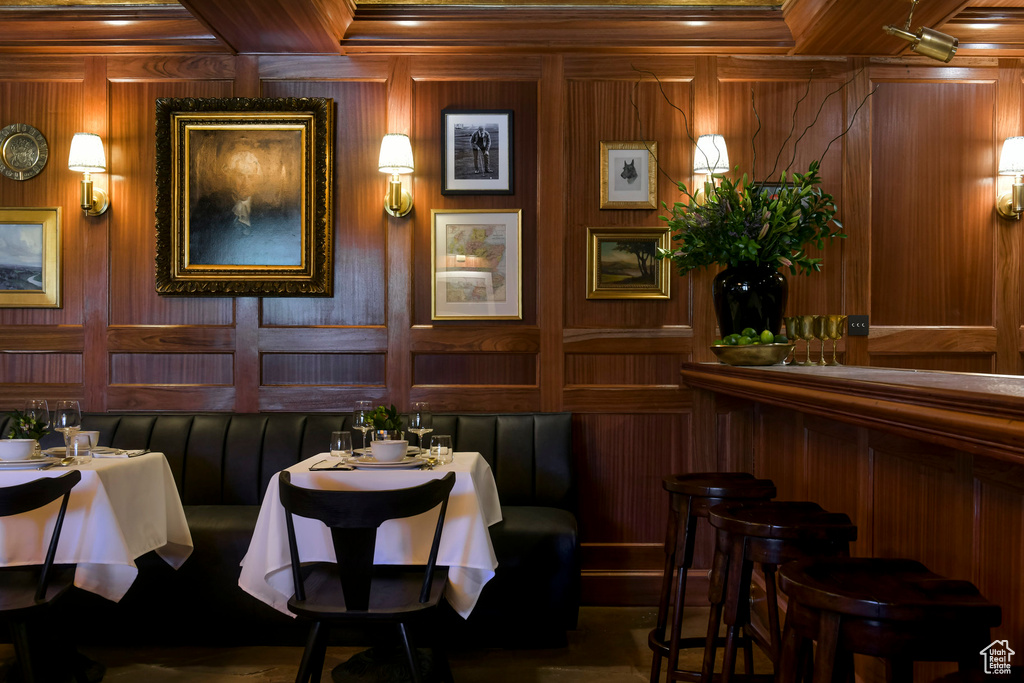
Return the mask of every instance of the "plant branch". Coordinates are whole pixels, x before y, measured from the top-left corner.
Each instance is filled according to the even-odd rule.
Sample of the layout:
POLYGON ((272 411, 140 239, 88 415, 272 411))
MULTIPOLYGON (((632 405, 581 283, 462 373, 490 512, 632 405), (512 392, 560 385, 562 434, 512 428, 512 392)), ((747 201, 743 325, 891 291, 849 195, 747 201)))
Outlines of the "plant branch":
MULTIPOLYGON (((813 78, 813 69, 811 69, 805 88, 805 92, 796 103, 792 115, 791 128, 787 136, 780 146, 775 162, 772 169, 767 176, 766 180, 773 177, 786 145, 791 140, 796 127, 796 123, 799 107, 809 94, 810 88, 813 78)), ((794 149, 796 145, 794 142, 794 149)))
POLYGON ((751 107, 755 118, 757 122, 757 127, 751 139, 752 155, 751 171, 750 176, 751 178, 755 178, 756 161, 757 154, 755 141, 762 128, 762 123, 756 107, 755 92, 753 84, 750 89, 751 97, 751 107))
POLYGON ((794 143, 793 155, 786 169, 787 173, 795 162, 797 150, 797 146, 809 131, 817 122, 824 108, 826 102, 834 95, 842 91, 845 87, 851 83, 863 72, 865 67, 862 67, 847 80, 824 97, 813 120, 804 130, 794 143))
POLYGON ((880 85, 876 85, 864 98, 855 110, 848 126, 838 135, 829 142, 825 150, 818 161, 819 165, 826 155, 833 143, 846 135, 854 124, 857 116, 862 107, 866 104, 869 98, 876 92, 880 85))
MULTIPOLYGON (((641 139, 648 152, 654 157, 658 171, 672 182, 677 187, 684 187, 667 173, 661 166, 658 156, 652 150, 647 140, 643 130, 643 123, 639 113, 639 109, 634 97, 640 83, 640 81, 636 81, 630 93, 630 103, 634 110, 641 139)), ((685 194, 690 194, 688 193, 684 191, 685 194)))

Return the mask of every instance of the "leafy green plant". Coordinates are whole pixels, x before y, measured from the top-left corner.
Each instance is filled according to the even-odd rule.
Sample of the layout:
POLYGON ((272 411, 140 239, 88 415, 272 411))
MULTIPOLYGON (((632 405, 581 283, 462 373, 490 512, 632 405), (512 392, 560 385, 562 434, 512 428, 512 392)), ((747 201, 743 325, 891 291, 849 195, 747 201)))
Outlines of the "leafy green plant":
POLYGON ((377 406, 370 415, 370 419, 374 429, 381 429, 396 430, 401 429, 400 420, 397 409, 393 403, 388 409, 383 406, 377 406))
POLYGON ((659 249, 659 257, 673 260, 682 276, 694 269, 716 264, 732 266, 748 264, 788 267, 791 273, 809 274, 821 270, 821 259, 808 256, 807 248, 812 245, 821 250, 826 240, 846 237, 839 222, 834 219, 837 209, 832 197, 820 188, 819 163, 816 159, 805 173, 782 174, 775 193, 764 183, 750 182, 746 174, 737 182, 727 177, 716 175, 720 183, 706 182, 702 199, 690 193, 682 182, 677 185, 688 201, 675 203, 669 216, 660 217, 670 225, 674 249, 659 249))
POLYGON ((14 411, 9 414, 11 421, 8 438, 19 439, 39 439, 48 434, 50 430, 46 424, 33 417, 29 417, 19 411, 14 411))

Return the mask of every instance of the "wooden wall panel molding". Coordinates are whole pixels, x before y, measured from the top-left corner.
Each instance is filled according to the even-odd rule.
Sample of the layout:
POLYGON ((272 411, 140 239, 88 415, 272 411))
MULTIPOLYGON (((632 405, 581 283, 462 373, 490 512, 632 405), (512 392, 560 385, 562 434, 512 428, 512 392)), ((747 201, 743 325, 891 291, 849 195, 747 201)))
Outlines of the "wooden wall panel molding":
POLYGON ((261 327, 258 334, 258 347, 261 352, 284 351, 293 351, 308 352, 338 350, 365 352, 386 351, 388 342, 387 328, 381 327, 328 328, 322 327, 292 328, 275 328, 261 327))
POLYGON ((434 412, 481 412, 482 407, 486 406, 485 412, 528 412, 535 411, 540 402, 540 388, 493 385, 489 386, 470 386, 448 385, 432 386, 421 385, 410 388, 408 397, 409 405, 413 402, 420 401, 429 402, 434 412))
POLYGON ((664 82, 693 80, 697 58, 689 56, 644 56, 640 58, 633 56, 617 56, 569 55, 564 58, 565 68, 564 76, 566 80, 573 81, 595 80, 599 81, 620 80, 635 81, 650 77, 637 69, 653 72, 664 82))
POLYGON ((151 411, 155 410, 193 412, 209 411, 214 412, 233 411, 235 402, 235 387, 216 387, 185 385, 157 386, 116 385, 107 388, 107 411, 151 411))
MULTIPOLYGON (((83 380, 82 353, 48 353, 3 351, 0 355, 0 377, 4 377, 4 384, 23 384, 36 383, 45 385, 62 384, 81 384, 83 380)), ((14 408, 21 409, 23 405, 15 404, 14 408)))
MULTIPOLYGON (((109 310, 108 306, 109 286, 108 276, 110 259, 109 237, 110 213, 95 217, 83 217, 84 238, 83 261, 89 266, 83 269, 82 277, 85 348, 83 359, 83 375, 86 399, 82 408, 89 411, 102 411, 106 409, 106 385, 109 375, 109 359, 105 347, 109 310)), ((85 77, 83 81, 83 130, 97 134, 110 145, 110 122, 108 106, 109 101, 106 58, 88 56, 85 60, 85 77)), ((66 258, 74 253, 65 251, 66 257, 62 260, 65 267, 72 258, 66 258)), ((112 190, 111 181, 106 181, 108 192, 112 190)), ((65 286, 69 283, 65 276, 65 286)))
POLYGON ((1002 623, 993 633, 993 637, 1000 638, 1010 637, 1018 641, 1024 633, 1024 610, 1019 607, 1024 604, 1024 583, 1020 579, 1024 570, 1024 551, 1013 552, 1012 546, 1015 540, 1024 538, 1024 494, 1019 490, 1013 490, 986 482, 977 482, 975 486, 975 504, 979 521, 975 528, 974 550, 974 569, 971 579, 986 598, 1003 606, 1002 623))
POLYGON ((625 406, 643 406, 647 412, 664 414, 696 411, 690 393, 674 386, 666 387, 648 385, 628 387, 620 386, 598 386, 590 385, 585 388, 565 388, 562 392, 563 409, 577 413, 619 414, 625 406))
POLYGON ((233 355, 228 353, 112 353, 109 358, 110 368, 110 385, 172 385, 235 386, 235 379, 233 373, 233 355))
POLYGON ((22 81, 49 82, 62 80, 75 81, 82 81, 85 76, 85 68, 84 57, 60 55, 38 55, 4 54, 0 53, 0 71, 3 75, 2 79, 9 81, 22 81))
POLYGON ((823 58, 819 57, 795 57, 767 59, 755 56, 721 56, 716 58, 718 80, 723 83, 734 81, 755 81, 760 82, 805 80, 845 80, 850 77, 849 60, 844 57, 823 58))
POLYGON ((523 387, 539 387, 537 353, 417 353, 412 354, 412 387, 452 385, 459 386, 484 385, 498 387, 516 386, 523 387))
POLYGON ((111 56, 107 58, 107 76, 109 81, 148 81, 157 79, 206 80, 234 80, 237 58, 229 55, 205 55, 201 56, 185 55, 132 55, 130 56, 111 56))
POLYGON ((207 327, 168 325, 166 326, 115 326, 107 328, 105 344, 108 351, 115 352, 163 353, 216 351, 233 352, 236 347, 236 330, 230 327, 207 327))
POLYGON ((452 327, 414 326, 410 332, 410 349, 413 353, 436 352, 454 353, 463 352, 506 352, 535 353, 540 352, 541 328, 507 327, 491 327, 482 325, 478 327, 461 326, 452 327))
POLYGON ((417 56, 410 64, 410 74, 414 81, 420 82, 443 81, 540 81, 544 72, 545 58, 533 55, 526 55, 511 60, 507 56, 487 55, 440 54, 417 56))
POLYGON ((345 0, 338 2, 318 0, 182 0, 182 4, 232 51, 243 53, 291 52, 296 53, 341 53, 340 41, 352 19, 352 5, 345 0))
POLYGON ((258 57, 260 77, 264 80, 344 80, 386 82, 393 69, 397 57, 387 56, 362 56, 358 58, 337 55, 327 56, 315 55, 262 55, 258 57))
MULTIPOLYGON (((842 188, 845 199, 842 209, 844 231, 848 236, 844 245, 842 313, 852 315, 870 313, 872 297, 871 283, 872 195, 872 140, 873 104, 860 105, 876 86, 871 80, 866 59, 849 60, 849 67, 853 74, 844 96, 844 129, 848 129, 842 148, 842 188)), ((844 363, 856 365, 868 365, 867 339, 861 337, 847 337, 844 363)))
POLYGON ((1 325, 0 330, 0 351, 11 351, 20 350, 40 352, 83 352, 85 347, 85 335, 84 328, 80 326, 18 325, 1 325))
POLYGON ((386 353, 261 353, 261 386, 283 385, 336 386, 386 386, 386 353))
POLYGON ((637 354, 628 353, 568 353, 565 357, 565 385, 566 389, 590 386, 606 387, 610 385, 632 386, 669 387, 676 388, 678 384, 678 373, 676 369, 688 356, 677 354, 637 354))
POLYGON ((259 410, 270 412, 324 412, 343 413, 350 412, 356 401, 363 400, 370 400, 376 405, 393 402, 393 394, 386 386, 261 386, 259 390, 259 410))
MULTIPOLYGON (((1020 353, 1019 329, 1024 321, 1024 295, 1019 287, 1014 286, 1024 265, 1024 255, 1018 222, 996 218, 996 308, 997 340, 995 372, 1009 374, 1022 374, 1024 366, 1020 353)), ((1024 117, 1021 113, 1021 103, 1024 99, 1024 67, 1020 60, 1000 60, 996 103, 994 141, 996 148, 995 157, 997 161, 1004 140, 1008 137, 1019 136, 1024 130, 1024 117)), ((998 178, 997 191, 1001 192, 1003 183, 1010 178, 998 178)))
POLYGON ((997 349, 997 328, 985 326, 899 326, 871 325, 868 347, 870 354, 898 353, 952 353, 956 352, 979 353, 995 353, 997 349))
POLYGON ((909 349, 897 354, 883 354, 871 353, 870 358, 870 365, 877 367, 944 371, 951 372, 980 373, 995 373, 996 360, 995 353, 915 353, 909 349))

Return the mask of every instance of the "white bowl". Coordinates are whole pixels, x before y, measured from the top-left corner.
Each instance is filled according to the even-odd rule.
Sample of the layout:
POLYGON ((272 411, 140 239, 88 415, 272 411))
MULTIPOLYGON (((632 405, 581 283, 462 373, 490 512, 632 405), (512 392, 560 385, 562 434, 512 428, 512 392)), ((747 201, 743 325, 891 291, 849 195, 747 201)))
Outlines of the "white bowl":
POLYGON ((408 440, 379 440, 370 442, 372 456, 377 460, 383 462, 392 462, 400 460, 406 455, 408 443, 408 440))
POLYGON ((0 460, 28 460, 32 455, 36 441, 33 439, 0 439, 0 460))

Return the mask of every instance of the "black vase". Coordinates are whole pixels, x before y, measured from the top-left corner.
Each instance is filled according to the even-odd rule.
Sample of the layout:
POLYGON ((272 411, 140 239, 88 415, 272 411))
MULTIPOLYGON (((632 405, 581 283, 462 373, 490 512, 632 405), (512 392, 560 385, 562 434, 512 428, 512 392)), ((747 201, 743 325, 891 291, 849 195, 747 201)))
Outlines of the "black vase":
POLYGON ((737 333, 748 327, 760 332, 767 329, 775 335, 779 332, 787 300, 788 288, 786 277, 771 266, 750 264, 730 267, 719 273, 713 280, 713 300, 721 336, 737 333))

